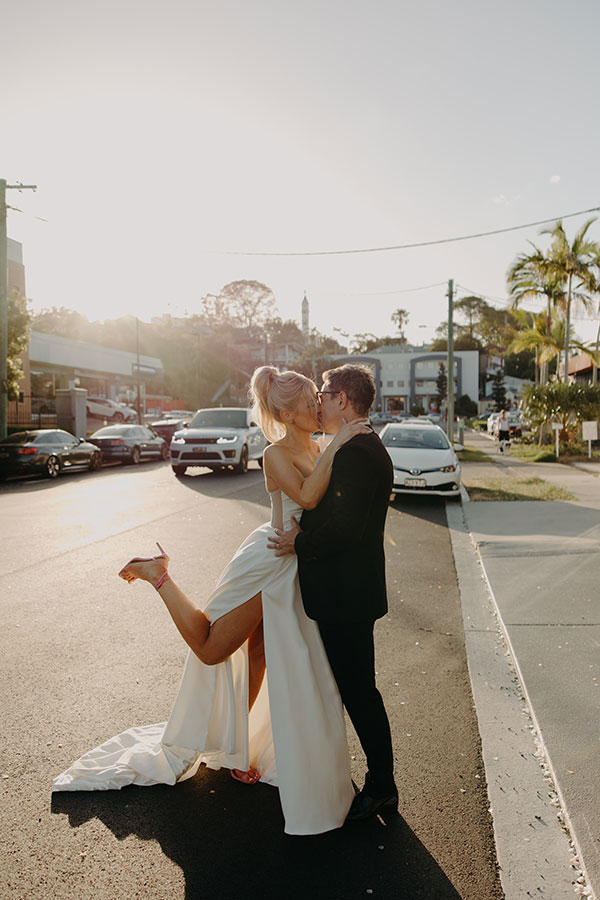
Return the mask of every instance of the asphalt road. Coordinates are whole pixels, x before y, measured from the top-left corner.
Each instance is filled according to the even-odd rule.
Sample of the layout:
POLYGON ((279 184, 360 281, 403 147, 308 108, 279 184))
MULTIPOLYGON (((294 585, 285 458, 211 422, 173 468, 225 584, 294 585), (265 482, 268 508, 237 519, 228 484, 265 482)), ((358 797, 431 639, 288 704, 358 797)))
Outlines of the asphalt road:
MULTIPOLYGON (((269 516, 261 472, 253 467, 246 477, 203 471, 177 481, 167 464, 154 464, 63 476, 55 482, 10 482, 0 487, 4 557, 0 582, 3 607, 0 664, 3 736, 0 763, 2 793, 1 898, 5 900, 119 900, 150 897, 154 900, 276 898, 331 900, 358 898, 499 900, 501 896, 479 739, 466 665, 458 592, 443 503, 433 498, 412 498, 392 504, 386 536, 390 613, 376 625, 378 680, 390 715, 402 814, 310 838, 285 837, 277 790, 265 785, 249 787, 234 782, 226 773, 201 770, 195 778, 175 787, 130 788, 117 792, 50 795, 51 779, 85 751, 127 727, 166 719, 185 659, 185 648, 154 591, 142 584, 127 585, 115 576, 128 557, 153 553, 156 539, 169 551, 178 583, 197 599, 206 594, 242 537, 269 516)), ((355 780, 362 782, 364 763, 351 726, 348 733, 355 780)))

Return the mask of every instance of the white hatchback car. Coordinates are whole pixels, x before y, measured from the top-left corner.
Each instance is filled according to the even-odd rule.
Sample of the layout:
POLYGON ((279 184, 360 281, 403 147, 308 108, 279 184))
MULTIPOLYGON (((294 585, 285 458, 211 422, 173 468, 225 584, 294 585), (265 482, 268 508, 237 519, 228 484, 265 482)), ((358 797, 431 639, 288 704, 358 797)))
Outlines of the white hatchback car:
MULTIPOLYGON (((454 498, 460 498, 460 465, 454 449, 450 444, 446 435, 440 427, 431 423, 424 425, 413 422, 388 424, 379 435, 392 460, 394 472, 393 493, 430 494, 454 498)), ((462 449, 461 445, 455 444, 456 449, 462 449)))
POLYGON ((251 410, 242 408, 203 408, 197 411, 188 426, 173 435, 170 446, 170 460, 174 473, 179 476, 184 475, 188 467, 193 466, 207 467, 211 469, 228 468, 239 474, 247 473, 249 460, 256 460, 262 468, 262 454, 268 443, 261 430, 252 419, 251 410))

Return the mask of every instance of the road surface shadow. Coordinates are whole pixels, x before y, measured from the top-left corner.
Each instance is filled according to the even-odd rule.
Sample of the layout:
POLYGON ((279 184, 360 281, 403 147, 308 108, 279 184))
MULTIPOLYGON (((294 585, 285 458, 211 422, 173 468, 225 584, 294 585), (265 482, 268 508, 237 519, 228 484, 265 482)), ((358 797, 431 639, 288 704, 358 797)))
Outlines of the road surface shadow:
POLYGON ((214 898, 221 900, 346 900, 371 896, 399 900, 460 900, 460 896, 434 859, 399 814, 372 820, 318 836, 296 837, 284 835, 284 825, 277 790, 267 785, 245 786, 233 781, 226 770, 208 771, 203 767, 193 779, 173 787, 128 788, 107 792, 55 793, 52 797, 52 813, 67 816, 73 829, 96 817, 121 841, 131 835, 160 843, 163 853, 180 867, 185 877, 185 899, 214 898))
POLYGON ((396 510, 400 513, 437 524, 441 524, 446 525, 445 506, 445 501, 444 497, 420 495, 414 496, 403 494, 398 494, 390 504, 390 509, 396 510))

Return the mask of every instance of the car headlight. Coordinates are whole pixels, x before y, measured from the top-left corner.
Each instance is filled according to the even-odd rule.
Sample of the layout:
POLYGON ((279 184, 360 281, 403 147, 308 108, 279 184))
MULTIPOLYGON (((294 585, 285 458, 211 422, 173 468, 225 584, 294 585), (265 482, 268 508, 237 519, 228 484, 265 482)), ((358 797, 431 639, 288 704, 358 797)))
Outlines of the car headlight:
POLYGON ((455 465, 449 465, 439 469, 439 471, 444 472, 452 472, 456 471, 457 466, 455 465))
POLYGON ((234 437, 219 437, 216 442, 218 444, 231 444, 237 442, 238 438, 237 436, 232 436, 234 437))
POLYGON ((184 444, 185 442, 185 438, 183 437, 173 437, 171 443, 174 444, 184 444))

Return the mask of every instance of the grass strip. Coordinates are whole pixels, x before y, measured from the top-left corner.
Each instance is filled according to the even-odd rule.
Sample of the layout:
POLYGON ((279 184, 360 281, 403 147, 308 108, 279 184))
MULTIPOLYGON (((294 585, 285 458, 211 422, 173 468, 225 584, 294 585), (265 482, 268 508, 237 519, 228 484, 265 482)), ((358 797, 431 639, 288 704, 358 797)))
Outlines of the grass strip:
POLYGON ((470 477, 463 480, 471 501, 571 501, 576 499, 572 494, 561 488, 550 484, 542 479, 536 477, 524 479, 518 479, 509 475, 496 475, 484 478, 470 477))
POLYGON ((465 462, 493 462, 493 458, 479 449, 475 449, 467 447, 457 454, 460 461, 465 462))

